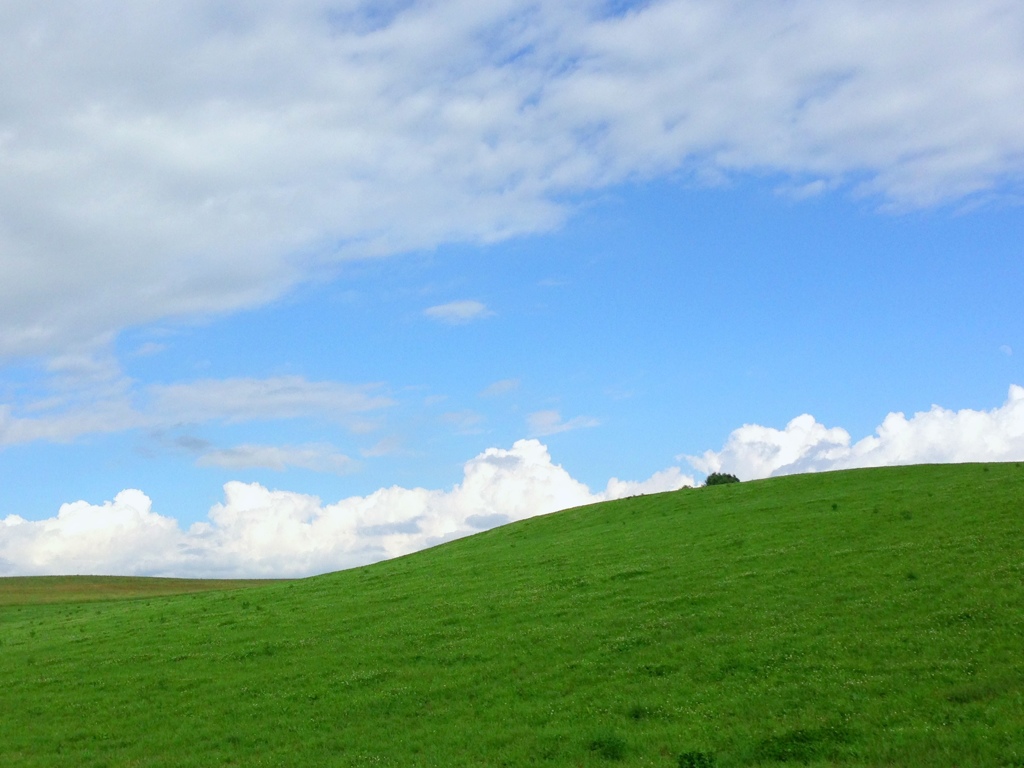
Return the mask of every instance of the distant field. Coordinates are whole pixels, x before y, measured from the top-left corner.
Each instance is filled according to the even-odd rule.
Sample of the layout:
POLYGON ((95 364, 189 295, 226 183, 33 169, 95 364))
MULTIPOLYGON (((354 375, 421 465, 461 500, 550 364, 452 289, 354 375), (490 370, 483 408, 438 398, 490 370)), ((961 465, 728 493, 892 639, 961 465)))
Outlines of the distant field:
POLYGON ((176 595, 217 590, 245 589, 275 583, 274 580, 232 580, 153 578, 104 576, 43 576, 39 577, 0 577, 0 606, 52 603, 67 603, 176 595))
POLYGON ((59 602, 0 606, 0 766, 661 766, 665 768, 756 766, 1024 766, 1024 467, 1018 464, 886 468, 789 477, 622 500, 539 517, 371 567, 248 589, 87 603, 59 602))

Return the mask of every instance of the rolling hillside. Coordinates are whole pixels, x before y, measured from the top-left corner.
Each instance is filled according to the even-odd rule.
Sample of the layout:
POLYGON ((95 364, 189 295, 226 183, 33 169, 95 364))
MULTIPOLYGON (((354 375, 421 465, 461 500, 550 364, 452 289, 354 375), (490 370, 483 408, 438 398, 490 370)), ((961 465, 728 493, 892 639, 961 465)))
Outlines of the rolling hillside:
POLYGON ((245 589, 89 602, 7 600, 0 612, 0 766, 683 766, 810 765, 875 766, 1024 766, 1024 464, 889 468, 797 476, 621 500, 536 518, 375 566, 245 589))

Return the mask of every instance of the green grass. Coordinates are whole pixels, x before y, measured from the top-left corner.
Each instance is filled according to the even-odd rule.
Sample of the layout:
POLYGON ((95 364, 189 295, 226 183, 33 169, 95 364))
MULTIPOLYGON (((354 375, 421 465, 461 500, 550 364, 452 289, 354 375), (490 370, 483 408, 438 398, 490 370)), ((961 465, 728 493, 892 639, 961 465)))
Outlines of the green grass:
POLYGON ((275 583, 275 580, 205 579, 186 579, 108 576, 50 576, 46 577, 0 577, 0 606, 37 604, 44 603, 67 603, 151 597, 186 594, 199 592, 243 589, 275 583))
POLYGON ((686 766, 1024 766, 1024 466, 998 464, 876 469, 783 478, 623 500, 536 518, 376 566, 238 591, 90 603, 0 606, 0 766, 686 766))

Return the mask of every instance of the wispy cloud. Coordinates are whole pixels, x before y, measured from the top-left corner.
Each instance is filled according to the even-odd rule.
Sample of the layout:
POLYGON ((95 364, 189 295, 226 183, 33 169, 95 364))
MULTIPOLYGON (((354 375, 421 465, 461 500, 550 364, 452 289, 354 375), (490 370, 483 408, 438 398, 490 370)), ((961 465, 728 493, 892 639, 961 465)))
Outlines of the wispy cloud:
POLYGON ((167 349, 167 345, 159 342, 148 341, 137 347, 131 354, 134 357, 149 357, 161 353, 167 349))
POLYGON ((356 386, 330 381, 311 381, 299 376, 284 376, 261 379, 251 378, 213 379, 148 387, 148 394, 152 401, 152 411, 168 421, 181 422, 202 422, 214 420, 233 422, 295 418, 313 415, 342 421, 352 416, 392 405, 392 399, 375 393, 380 388, 370 385, 356 386))
POLYGON ((430 307, 424 310, 424 316, 450 324, 462 324, 492 316, 495 313, 488 309, 486 305, 476 300, 461 300, 430 307))
POLYGON ((197 460, 198 466, 215 466, 230 469, 243 469, 260 468, 281 471, 293 467, 334 474, 347 474, 357 470, 357 462, 338 451, 330 444, 310 444, 295 446, 279 446, 244 444, 229 448, 210 450, 201 454, 197 460))
POLYGON ((0 405, 0 445, 11 445, 42 441, 66 443, 88 434, 109 434, 149 426, 156 422, 155 418, 147 417, 135 409, 126 399, 110 399, 96 402, 89 406, 78 405, 61 411, 28 416, 16 416, 9 405, 0 405))
POLYGON ((580 415, 564 422, 558 410, 543 410, 529 414, 527 421, 530 435, 539 437, 550 435, 582 428, 589 428, 599 426, 600 422, 596 419, 580 415))
POLYGON ((138 388, 128 379, 102 379, 99 385, 84 387, 65 395, 59 389, 56 396, 27 404, 18 412, 9 404, 0 404, 0 446, 37 441, 68 442, 85 435, 121 432, 134 429, 155 429, 212 422, 233 423, 303 418, 314 418, 333 421, 355 431, 371 431, 375 427, 364 418, 366 414, 391 406, 394 400, 380 393, 380 385, 354 385, 329 381, 311 381, 299 376, 260 378, 209 379, 138 388))
POLYGON ((483 415, 471 410, 461 410, 463 411, 447 412, 442 414, 440 418, 443 423, 453 428, 458 432, 464 434, 477 434, 482 431, 480 426, 485 420, 483 415))
POLYGON ((395 436, 383 438, 370 447, 361 451, 361 455, 368 458, 387 456, 394 455, 400 452, 403 444, 401 439, 395 436))
POLYGON ((496 381, 487 386, 484 390, 480 392, 480 397, 495 397, 507 394, 514 391, 518 390, 521 384, 519 379, 509 378, 496 381))
POLYGON ((1 137, 0 220, 15 223, 0 233, 0 354, 49 354, 110 341, 122 328, 159 320, 228 312, 274 300, 330 260, 399 253, 447 242, 489 242, 559 226, 569 212, 564 199, 626 181, 691 171, 697 180, 749 173, 781 175, 780 186, 805 195, 840 186, 900 207, 930 206, 995 192, 1024 175, 1021 92, 1024 87, 1024 9, 1004 0, 880 4, 859 0, 748 3, 654 0, 610 16, 602 3, 404 3, 382 18, 358 2, 344 20, 319 1, 253 5, 227 36, 220 16, 195 3, 151 4, 135 13, 85 13, 65 4, 11 0, 0 33, 6 98, 33 107, 7 113, 1 137), (40 58, 40 44, 62 55, 40 58))

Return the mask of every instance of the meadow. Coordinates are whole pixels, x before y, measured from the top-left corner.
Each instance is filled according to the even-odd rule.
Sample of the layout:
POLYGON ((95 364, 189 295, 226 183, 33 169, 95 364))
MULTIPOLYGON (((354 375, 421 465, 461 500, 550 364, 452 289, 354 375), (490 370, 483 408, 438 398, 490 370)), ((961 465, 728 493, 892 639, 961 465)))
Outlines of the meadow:
MULTIPOLYGON (((625 499, 538 517, 377 565, 300 580, 164 596, 129 590, 86 603, 61 578, 42 582, 32 598, 7 598, 0 607, 0 766, 679 766, 1024 766, 1024 465, 1011 463, 885 468, 796 476, 625 499)), ((30 579, 0 587, 0 594, 28 594, 30 579)))
POLYGON ((176 595, 200 592, 250 588, 274 583, 279 580, 257 579, 250 580, 236 579, 193 579, 104 576, 50 576, 46 577, 12 577, 0 578, 0 606, 51 603, 93 602, 109 600, 176 595))

